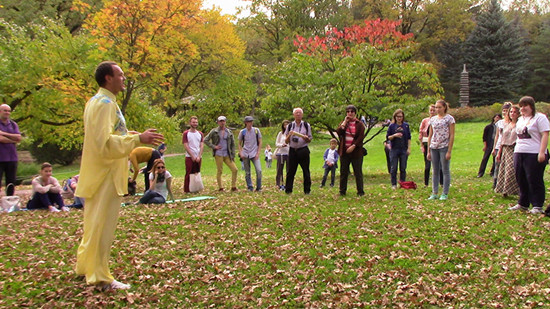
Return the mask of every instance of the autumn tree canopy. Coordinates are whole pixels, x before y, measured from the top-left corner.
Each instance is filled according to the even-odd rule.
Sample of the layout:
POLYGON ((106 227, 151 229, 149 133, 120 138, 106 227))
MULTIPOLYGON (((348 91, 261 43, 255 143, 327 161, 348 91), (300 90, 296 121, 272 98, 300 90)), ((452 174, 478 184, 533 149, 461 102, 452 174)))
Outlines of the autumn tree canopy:
POLYGON ((306 118, 313 125, 323 130, 327 130, 335 137, 335 129, 342 120, 345 105, 352 104, 358 108, 358 117, 362 116, 366 118, 368 134, 379 121, 390 117, 394 110, 399 107, 409 111, 419 111, 424 109, 427 104, 434 102, 441 90, 434 68, 429 64, 410 60, 414 49, 412 35, 403 35, 397 29, 399 22, 383 20, 368 20, 361 26, 348 27, 343 30, 331 29, 325 35, 308 38, 297 37, 295 44, 298 49, 291 59, 280 64, 271 78, 271 82, 266 84, 268 94, 263 106, 274 119, 289 117, 293 107, 302 107, 306 118))

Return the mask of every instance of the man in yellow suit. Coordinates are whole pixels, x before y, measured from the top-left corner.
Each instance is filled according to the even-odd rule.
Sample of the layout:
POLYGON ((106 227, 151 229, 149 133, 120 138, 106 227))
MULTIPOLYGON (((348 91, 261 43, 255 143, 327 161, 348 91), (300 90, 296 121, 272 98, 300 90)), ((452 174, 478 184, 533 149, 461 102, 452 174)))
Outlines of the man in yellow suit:
POLYGON ((83 222, 83 237, 77 252, 76 274, 85 276, 88 284, 100 285, 103 289, 129 289, 130 285, 122 283, 114 279, 109 270, 109 260, 110 252, 118 219, 122 196, 127 193, 127 181, 128 177, 127 158, 131 151, 136 147, 142 144, 149 144, 158 145, 165 138, 154 129, 149 129, 141 133, 127 130, 125 120, 116 102, 116 95, 125 88, 124 82, 125 78, 123 71, 115 62, 101 62, 95 70, 95 78, 100 87, 96 95, 87 102, 84 113, 84 140, 79 183, 75 195, 86 199, 83 222))

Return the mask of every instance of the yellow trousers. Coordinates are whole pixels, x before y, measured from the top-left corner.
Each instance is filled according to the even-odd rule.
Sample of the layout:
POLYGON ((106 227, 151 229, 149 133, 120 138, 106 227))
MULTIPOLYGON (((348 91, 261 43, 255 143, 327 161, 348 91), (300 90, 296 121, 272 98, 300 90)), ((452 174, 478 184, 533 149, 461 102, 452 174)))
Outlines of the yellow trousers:
POLYGON ((114 239, 116 227, 118 221, 122 198, 117 194, 116 189, 111 177, 107 176, 93 197, 86 199, 86 204, 84 208, 83 231, 83 235, 82 240, 77 252, 76 274, 85 275, 87 284, 111 283, 114 279, 110 272, 109 267, 110 250, 114 239))
POLYGON ((228 166, 232 173, 232 188, 236 187, 237 171, 238 171, 234 161, 233 161, 227 156, 221 157, 223 156, 215 156, 215 160, 217 168, 217 178, 218 188, 223 188, 222 180, 223 164, 224 163, 228 166))

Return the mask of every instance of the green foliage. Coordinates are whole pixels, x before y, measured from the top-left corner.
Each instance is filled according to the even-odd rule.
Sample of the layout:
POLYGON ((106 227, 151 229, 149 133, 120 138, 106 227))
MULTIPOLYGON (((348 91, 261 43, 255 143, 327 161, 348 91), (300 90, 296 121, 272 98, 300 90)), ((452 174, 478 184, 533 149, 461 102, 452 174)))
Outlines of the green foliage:
POLYGON ((159 107, 150 105, 147 96, 135 96, 128 106, 125 116, 129 130, 142 132, 149 128, 154 128, 164 135, 166 140, 171 140, 179 135, 178 123, 174 117, 166 117, 164 111, 159 107))
POLYGON ((56 144, 61 148, 77 148, 82 142, 82 113, 94 83, 91 75, 98 61, 95 45, 89 43, 86 35, 72 36, 65 27, 53 21, 44 19, 38 24, 29 24, 24 28, 4 21, 0 22, 1 31, 0 48, 0 100, 13 108, 12 118, 17 122, 24 133, 35 140, 56 144))
POLYGON ((23 1, 17 0, 3 0, 0 7, 0 18, 7 20, 21 26, 26 26, 40 21, 42 17, 58 21, 62 24, 72 33, 77 32, 81 27, 84 21, 85 15, 73 9, 73 5, 76 1, 87 6, 90 11, 98 10, 103 4, 103 0, 27 0, 23 1))
POLYGON ((527 54, 522 38, 519 33, 518 24, 506 21, 498 0, 490 0, 486 9, 478 16, 476 27, 465 43, 465 61, 468 67, 470 82, 470 102, 474 105, 487 105, 497 101, 506 101, 517 97, 526 75, 527 54))
POLYGON ((380 120, 389 119, 396 108, 403 108, 408 115, 409 120, 418 121, 417 116, 428 105, 436 100, 440 91, 439 81, 433 68, 430 64, 409 60, 413 50, 411 46, 398 47, 386 50, 380 49, 365 43, 354 47, 350 56, 327 60, 318 57, 295 53, 291 59, 278 66, 271 77, 271 83, 265 85, 268 96, 261 105, 272 121, 278 122, 284 118, 291 119, 292 107, 302 107, 304 111, 304 119, 321 130, 333 132, 344 117, 345 105, 352 104, 358 108, 358 117, 366 115, 369 125, 374 125, 380 120))
POLYGON ((529 64, 530 71, 531 73, 529 77, 530 81, 527 92, 535 98, 535 100, 550 101, 550 76, 550 17, 542 26, 541 32, 534 43, 531 47, 530 52, 531 60, 529 64))
POLYGON ((189 121, 189 116, 197 116, 202 127, 206 133, 217 125, 216 120, 218 116, 223 115, 227 117, 227 126, 240 128, 243 124, 243 118, 247 115, 254 115, 254 101, 256 93, 256 87, 247 78, 237 78, 229 76, 221 76, 217 81, 215 87, 207 90, 186 102, 182 113, 178 115, 180 122, 184 127, 180 128, 184 131, 189 121))
POLYGON ((68 149, 66 148, 60 149, 59 145, 52 143, 45 143, 40 140, 35 140, 30 146, 29 150, 31 154, 37 162, 48 162, 52 164, 59 164, 64 166, 72 164, 81 154, 82 152, 80 148, 72 148, 68 149))

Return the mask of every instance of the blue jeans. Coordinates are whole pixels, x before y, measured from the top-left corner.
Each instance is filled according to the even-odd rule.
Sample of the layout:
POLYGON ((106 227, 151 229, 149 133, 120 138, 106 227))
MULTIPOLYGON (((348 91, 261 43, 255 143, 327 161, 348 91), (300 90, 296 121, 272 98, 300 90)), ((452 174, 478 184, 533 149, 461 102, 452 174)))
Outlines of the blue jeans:
POLYGON ((259 158, 258 159, 252 158, 243 158, 243 162, 245 173, 245 178, 248 190, 252 191, 254 189, 253 186, 251 176, 251 161, 253 165, 254 165, 256 173, 256 190, 259 191, 261 190, 262 182, 262 177, 261 162, 259 158))
POLYGON ((166 202, 165 198, 160 194, 154 191, 148 190, 147 190, 139 201, 140 204, 162 204, 166 202))
POLYGON ((430 149, 431 158, 433 174, 432 172, 432 194, 438 194, 439 187, 440 169, 443 173, 443 194, 448 195, 449 191, 450 183, 451 179, 450 170, 450 160, 446 160, 446 154, 448 150, 448 146, 440 149, 430 149))
POLYGON ((397 167, 399 163, 400 181, 406 181, 406 174, 407 162, 408 158, 407 149, 393 148, 390 151, 390 159, 391 167, 390 171, 391 177, 391 182, 392 186, 397 185, 397 167))

